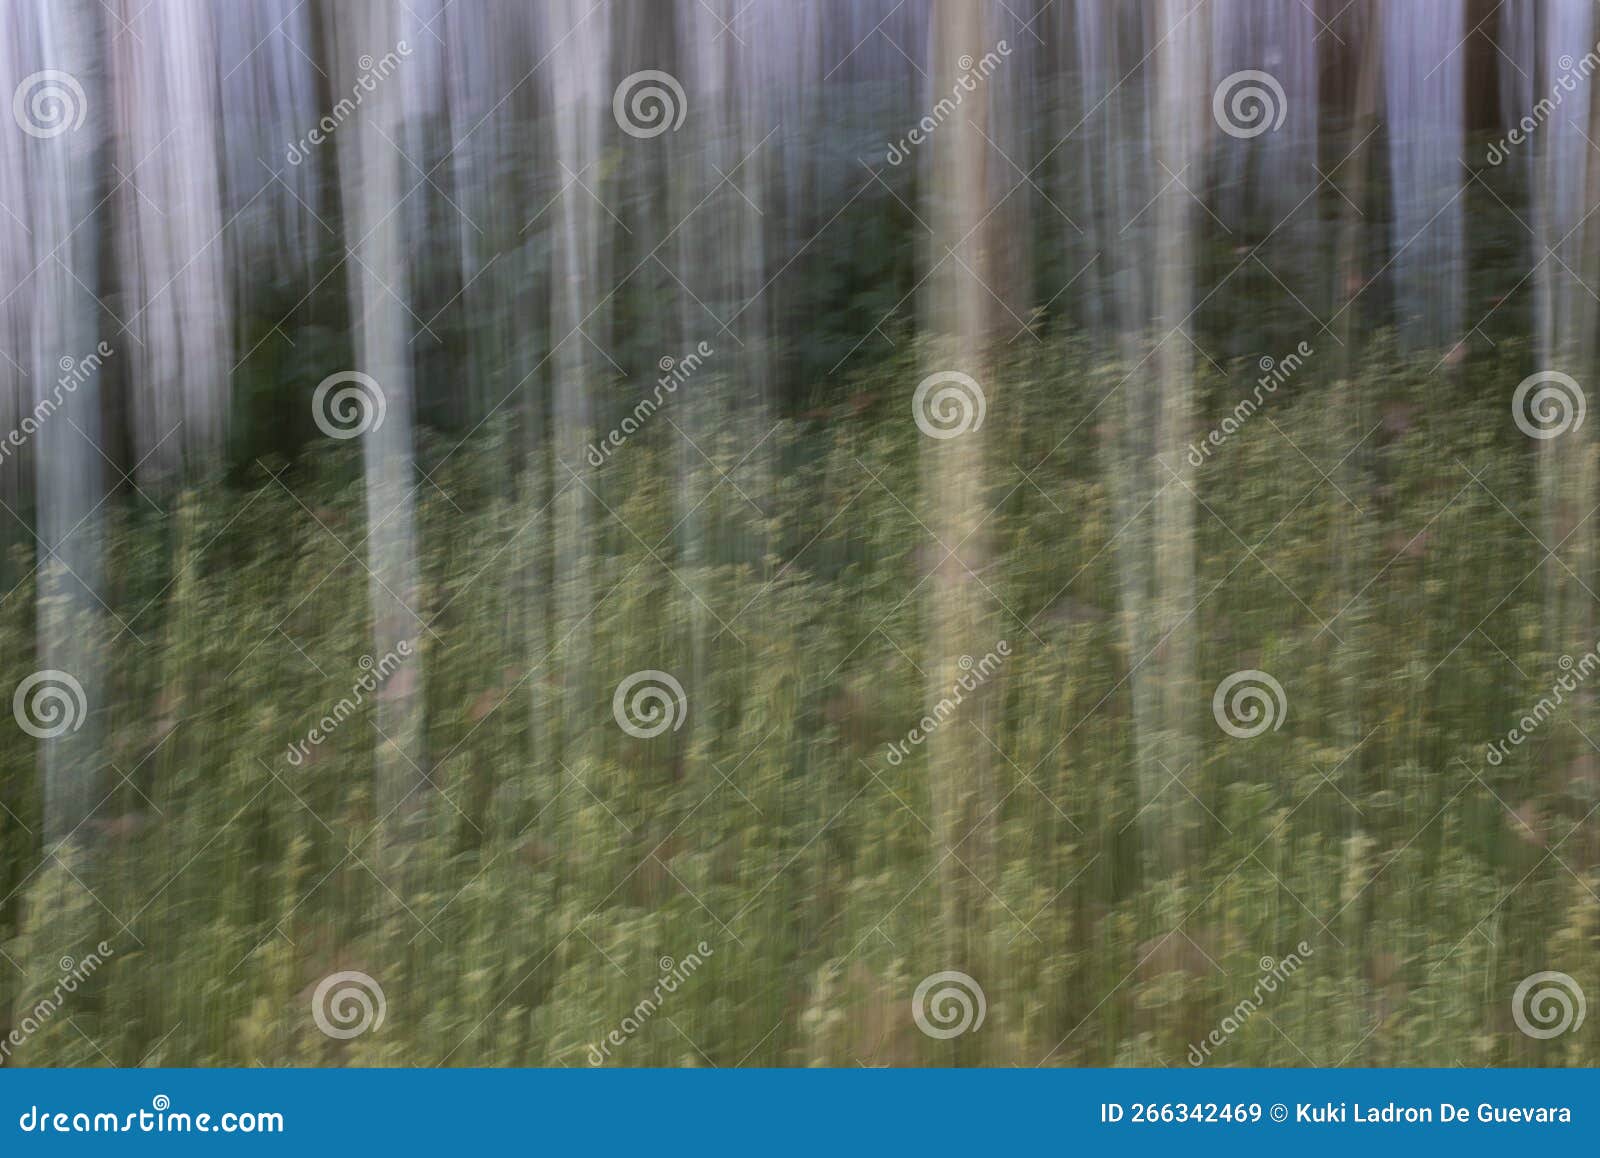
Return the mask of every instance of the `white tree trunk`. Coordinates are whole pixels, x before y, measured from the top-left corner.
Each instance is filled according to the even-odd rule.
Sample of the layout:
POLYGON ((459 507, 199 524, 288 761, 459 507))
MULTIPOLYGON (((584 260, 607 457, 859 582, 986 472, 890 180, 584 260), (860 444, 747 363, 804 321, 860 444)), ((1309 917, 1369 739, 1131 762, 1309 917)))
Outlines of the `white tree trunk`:
POLYGON ((120 270, 129 329, 140 341, 129 350, 129 413, 141 475, 158 478, 178 474, 186 457, 203 465, 220 458, 229 398, 228 324, 224 271, 227 243, 222 236, 217 75, 213 18, 218 9, 206 0, 158 0, 151 4, 120 0, 120 16, 129 29, 111 37, 113 77, 111 103, 116 115, 116 166, 125 180, 118 191, 120 270))
MULTIPOLYGON (((373 622, 373 661, 380 662, 403 642, 418 650, 427 631, 421 613, 415 535, 416 474, 413 463, 410 321, 406 306, 411 276, 401 200, 416 178, 404 179, 399 151, 406 61, 389 76, 375 81, 355 115, 338 127, 346 243, 354 253, 346 265, 354 330, 355 369, 375 380, 384 400, 382 421, 372 423, 361 437, 366 486, 367 554, 373 622)), ((405 662, 377 697, 376 817, 402 833, 419 817, 433 789, 420 782, 427 769, 423 730, 423 693, 420 655, 405 662)), ((334 91, 336 100, 356 87, 363 55, 380 61, 404 36, 401 11, 395 0, 339 4, 334 13, 334 91)))

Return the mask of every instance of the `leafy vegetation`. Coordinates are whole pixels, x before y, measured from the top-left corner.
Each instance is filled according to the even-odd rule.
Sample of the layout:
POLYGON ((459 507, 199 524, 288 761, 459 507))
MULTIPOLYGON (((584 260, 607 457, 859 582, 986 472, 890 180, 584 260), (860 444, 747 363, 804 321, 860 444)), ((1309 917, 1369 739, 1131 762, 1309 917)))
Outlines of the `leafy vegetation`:
MULTIPOLYGON (((286 753, 357 684, 370 630, 362 487, 350 444, 325 443, 293 463, 264 459, 240 484, 115 505, 105 531, 111 607, 82 624, 106 659, 104 802, 69 851, 43 858, 33 742, 6 745, 2 1008, 18 1016, 58 979, 58 959, 105 939, 115 954, 14 1056, 17 1064, 577 1064, 676 960, 704 941, 714 951, 607 1064, 1185 1064, 1186 1051, 1251 990, 1260 960, 1309 944, 1313 955, 1207 1064, 1594 1064, 1593 1035, 1530 1040, 1511 1025, 1511 990, 1529 972, 1558 967, 1598 993, 1600 779, 1590 743, 1559 721, 1496 767, 1483 757, 1559 672, 1539 628, 1543 575, 1562 564, 1537 541, 1532 456, 1495 397, 1517 374, 1511 349, 1446 382, 1379 349, 1351 382, 1279 392, 1192 476, 1197 496, 1198 685, 1182 689, 1199 737, 1195 761, 1164 789, 1192 856, 1177 875, 1156 878, 1145 863, 1129 687, 1115 564, 1125 542, 1102 479, 1115 469, 1117 408, 1094 406, 1125 372, 1059 343, 1005 365, 990 394, 991 459, 983 631, 1012 650, 988 689, 945 726, 981 730, 993 756, 969 783, 994 810, 958 847, 940 847, 925 755, 884 756, 926 712, 917 588, 946 554, 926 533, 940 499, 918 476, 910 356, 857 382, 868 402, 825 420, 784 420, 753 460, 745 430, 726 428, 673 492, 665 483, 683 439, 659 421, 583 478, 605 513, 579 541, 595 605, 548 590, 559 463, 537 456, 505 487, 503 429, 421 448, 418 657, 393 677, 427 687, 426 772, 400 822, 375 811, 372 697, 296 766, 286 753), (943 968, 970 973, 988 999, 983 1029, 946 1042, 917 1032, 908 1003, 919 980, 943 968), (1216 682, 1240 668, 1273 672, 1289 705, 1280 728, 1245 741, 1222 733, 1207 711, 1216 682), (388 1002, 383 1026, 347 1042, 326 1037, 308 1014, 316 982, 346 968, 376 978, 388 1002), (682 728, 638 740, 612 719, 611 691, 631 671, 672 670, 690 702, 682 728), (962 960, 951 960, 941 892, 952 867, 980 883, 962 960), (685 563, 672 530, 694 502, 710 527, 708 558, 685 563)), ((0 605, 4 687, 34 670, 32 578, 0 605)), ((1203 411, 1226 415, 1255 370, 1208 381, 1203 411)))

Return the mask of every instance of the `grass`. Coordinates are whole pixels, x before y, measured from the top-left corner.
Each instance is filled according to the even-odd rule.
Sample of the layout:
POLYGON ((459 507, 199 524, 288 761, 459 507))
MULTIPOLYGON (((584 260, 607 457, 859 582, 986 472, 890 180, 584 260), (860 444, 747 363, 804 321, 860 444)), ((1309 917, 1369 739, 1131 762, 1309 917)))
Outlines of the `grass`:
MULTIPOLYGON (((1193 710, 1181 742, 1193 757, 1153 802, 1142 798, 1129 676, 1146 661, 1126 647, 1117 563, 1142 531, 1118 517, 1117 497, 1147 477, 1114 450, 1138 379, 1057 342, 997 367, 987 388, 985 542, 968 582, 987 637, 1012 648, 985 697, 945 727, 982 729, 985 762, 957 776, 994 807, 953 851, 939 843, 929 745, 892 764, 884 755, 927 711, 925 608, 937 503, 918 466, 930 450, 907 413, 919 372, 907 355, 862 377, 858 405, 781 423, 728 481, 659 419, 584 478, 587 526, 566 468, 543 452, 507 471, 508 430, 492 423, 464 446, 428 437, 419 451, 418 551, 424 577, 415 664, 430 764, 412 829, 400 834, 374 808, 375 723, 369 701, 297 767, 285 755, 359 680, 371 633, 357 446, 325 442, 295 461, 266 460, 231 484, 106 506, 107 612, 81 626, 102 642, 107 674, 90 710, 105 738, 104 805, 59 855, 43 855, 36 742, 20 736, 0 753, 0 892, 0 1029, 18 1026, 72 957, 104 938, 114 955, 18 1048, 9 1064, 578 1065, 699 942, 712 952, 607 1060, 618 1065, 1183 1064, 1190 1047, 1249 995, 1262 966, 1308 944, 1306 962, 1206 1062, 1224 1065, 1595 1065, 1593 1029, 1538 1041, 1515 1030, 1510 996, 1525 975, 1557 968, 1600 996, 1600 786, 1573 714, 1494 767, 1482 755, 1594 640, 1550 641, 1543 627, 1546 585, 1570 555, 1547 559, 1532 451, 1504 407, 1520 373, 1512 347, 1443 375, 1375 349, 1344 383, 1321 364, 1278 393, 1195 472, 1197 687, 1168 689, 1193 710), (1272 672, 1289 704, 1282 727, 1246 741, 1223 734, 1208 711, 1216 682, 1242 668, 1272 672), (683 728, 643 741, 613 721, 611 689, 639 669, 672 671, 690 701, 683 728), (988 1007, 982 1030, 943 1041, 917 1031, 909 1003, 921 979, 954 968, 977 979, 988 1007), (317 981, 341 969, 369 973, 385 994, 384 1024, 347 1041, 327 1037, 310 1016, 317 981), (1190 852, 1175 875, 1150 871, 1151 807, 1190 852), (959 939, 947 927, 951 880, 974 897, 959 939)), ((31 552, 0 612, 5 688, 37 668, 31 552)), ((1246 392, 1253 363, 1226 382, 1203 363, 1198 438, 1246 392)), ((752 418, 695 441, 728 472, 764 433, 752 418)))

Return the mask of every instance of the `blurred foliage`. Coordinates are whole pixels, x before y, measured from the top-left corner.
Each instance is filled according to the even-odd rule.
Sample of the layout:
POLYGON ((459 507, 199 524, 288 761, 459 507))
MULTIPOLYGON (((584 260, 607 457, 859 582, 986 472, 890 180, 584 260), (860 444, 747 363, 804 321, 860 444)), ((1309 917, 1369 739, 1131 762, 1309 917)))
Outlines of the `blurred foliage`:
MULTIPOLYGON (((944 555, 924 529, 940 496, 924 489, 909 398, 920 375, 911 345, 850 383, 861 403, 782 421, 768 439, 745 420, 723 422, 688 466, 668 408, 585 480, 602 504, 583 533, 556 526, 551 496, 570 476, 543 452, 516 453, 503 415, 463 443, 426 437, 419 450, 420 664, 430 759, 413 828, 401 835, 374 813, 370 703, 296 767, 285 754, 358 680, 370 623, 358 448, 337 442, 242 467, 236 484, 107 504, 108 612, 87 623, 107 661, 105 802, 65 851, 43 856, 35 743, 18 738, 0 751, 0 1007, 15 1025, 67 956, 106 939, 116 955, 14 1055, 13 1064, 581 1064, 597 1043, 701 940, 715 951, 607 1064, 1184 1064, 1185 1052, 1250 992, 1261 957, 1315 951, 1208 1064, 1592 1064, 1595 1029, 1538 1042, 1515 1031, 1509 997, 1524 975, 1559 968, 1600 996, 1600 775, 1576 728, 1550 726, 1496 768, 1482 754, 1551 684, 1557 669, 1540 631, 1541 568, 1556 566, 1535 536, 1533 456, 1502 408, 1523 353, 1510 344, 1450 375, 1398 361, 1381 341, 1340 381, 1327 359, 1276 394, 1197 471, 1197 762, 1181 771, 1194 859, 1178 877, 1151 880, 1143 868, 1132 726, 1116 568, 1119 528, 1107 495, 1119 410, 1097 405, 1130 371, 1059 340, 1010 355, 989 384, 988 554, 980 573, 990 633, 1013 649, 981 711, 1001 803, 968 849, 936 847, 924 749, 893 765, 884 752, 925 714, 920 585, 944 555), (1208 709, 1217 680, 1244 667, 1272 671, 1289 700, 1283 727, 1246 742, 1214 728, 1208 709), (610 692, 628 673, 649 667, 675 672, 691 704, 682 730, 639 741, 614 724, 610 692), (983 1029, 946 1041, 917 1032, 909 1002, 919 980, 945 968, 970 972, 988 998, 983 1029), (309 1014, 314 986, 334 970, 363 970, 383 986, 384 1025, 347 1042, 325 1037, 309 1014), (935 870, 949 851, 982 881, 985 906, 973 961, 948 960, 935 870), (578 542, 592 589, 551 591, 553 543, 578 542), (697 503, 709 548, 686 566, 676 523, 697 503)), ((34 669, 34 579, 20 560, 21 583, 0 606, 2 687, 34 669)), ((1249 389, 1255 362, 1240 358, 1225 378, 1206 367, 1196 439, 1249 389)))

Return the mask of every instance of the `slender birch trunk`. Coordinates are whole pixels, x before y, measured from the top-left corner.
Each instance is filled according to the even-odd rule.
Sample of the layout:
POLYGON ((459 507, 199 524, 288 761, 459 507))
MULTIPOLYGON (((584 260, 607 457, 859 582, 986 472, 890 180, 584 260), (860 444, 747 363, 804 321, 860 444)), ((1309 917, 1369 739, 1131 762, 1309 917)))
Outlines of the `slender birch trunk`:
MULTIPOLYGON (((403 72, 369 82, 357 113, 338 128, 349 292, 354 330, 355 370, 374 381, 383 405, 367 400, 362 439, 367 513, 366 564, 370 574, 374 664, 404 648, 412 653, 376 698, 375 817, 397 837, 420 824, 431 789, 421 782, 428 768, 423 732, 424 710, 420 649, 427 630, 421 614, 415 535, 416 474, 413 466, 411 325, 406 307, 410 274, 401 200, 414 181, 403 180, 400 142, 403 72)), ((380 59, 403 39, 402 12, 394 0, 375 0, 367 4, 338 4, 333 13, 334 90, 336 95, 363 87, 361 57, 380 59)))
POLYGON ((205 0, 166 0, 150 5, 121 0, 121 18, 131 30, 111 39, 118 170, 127 177, 119 190, 119 262, 130 329, 139 342, 129 351, 132 442, 143 478, 174 478, 187 458, 202 469, 220 460, 228 405, 228 300, 225 289, 219 146, 219 102, 213 21, 217 9, 205 0))
POLYGON ((46 82, 64 86, 65 116, 83 115, 82 125, 32 138, 28 144, 30 226, 37 268, 33 275, 32 404, 60 405, 39 427, 33 442, 39 547, 38 667, 51 674, 39 688, 62 686, 62 674, 81 687, 82 698, 69 712, 83 724, 43 740, 46 847, 72 837, 82 842, 83 824, 100 798, 98 711, 103 710, 102 522, 96 510, 106 492, 101 446, 100 371, 93 372, 68 393, 56 389, 64 371, 95 356, 101 340, 101 307, 96 297, 101 239, 98 167, 105 120, 98 101, 85 94, 98 95, 98 17, 94 6, 83 2, 41 3, 33 9, 40 67, 66 75, 46 82))
MULTIPOLYGON (((984 591, 973 578, 987 552, 983 533, 986 426, 979 423, 979 407, 992 416, 999 394, 986 351, 989 336, 988 297, 982 279, 990 278, 991 244, 985 221, 990 150, 979 130, 988 131, 989 96, 984 84, 963 95, 959 118, 933 137, 927 170, 931 183, 927 215, 933 232, 926 261, 936 268, 926 283, 927 348, 923 382, 933 379, 930 392, 913 401, 914 418, 945 437, 924 433, 921 443, 923 507, 939 542, 930 556, 941 561, 925 586, 927 701, 931 712, 964 675, 961 656, 980 657, 994 648, 996 640, 984 638, 984 591), (954 427, 940 421, 939 409, 960 414, 954 427), (935 401, 943 390, 952 391, 943 407, 935 401)), ((990 862, 995 794, 988 746, 971 724, 969 705, 958 719, 934 733, 927 744, 944 946, 948 967, 981 976, 986 945, 985 901, 975 877, 990 862)), ((936 102, 957 88, 962 56, 983 56, 985 25, 980 7, 959 0, 938 0, 933 13, 931 99, 936 102)))

